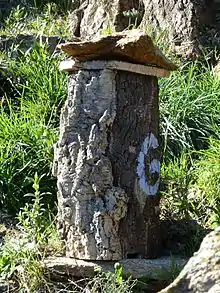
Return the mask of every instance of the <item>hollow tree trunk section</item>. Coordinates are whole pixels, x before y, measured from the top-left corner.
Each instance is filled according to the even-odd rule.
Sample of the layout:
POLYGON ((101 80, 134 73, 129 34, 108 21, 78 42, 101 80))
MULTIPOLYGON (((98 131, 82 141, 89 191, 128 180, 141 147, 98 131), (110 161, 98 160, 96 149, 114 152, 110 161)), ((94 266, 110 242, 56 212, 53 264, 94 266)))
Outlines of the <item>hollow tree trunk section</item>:
POLYGON ((158 89, 157 78, 130 72, 109 70, 105 68, 101 70, 80 70, 69 75, 69 91, 68 98, 62 110, 60 126, 60 137, 55 149, 54 172, 58 179, 58 203, 59 231, 61 236, 66 242, 66 255, 81 259, 102 260, 117 260, 128 258, 144 257, 149 258, 156 257, 159 243, 158 218, 158 212, 159 198, 158 194, 160 167, 160 153, 158 139, 158 89))

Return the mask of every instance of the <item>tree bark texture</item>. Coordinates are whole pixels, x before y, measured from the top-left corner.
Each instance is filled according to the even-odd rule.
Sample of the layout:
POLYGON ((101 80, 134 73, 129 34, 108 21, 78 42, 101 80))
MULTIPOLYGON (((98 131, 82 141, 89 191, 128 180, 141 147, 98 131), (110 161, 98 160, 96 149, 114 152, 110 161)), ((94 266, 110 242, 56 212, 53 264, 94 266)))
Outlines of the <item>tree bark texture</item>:
MULTIPOLYGON (((108 28, 116 32, 121 31, 127 28, 129 24, 138 25, 140 24, 140 28, 151 30, 153 34, 160 35, 166 31, 168 38, 165 42, 169 41, 175 46, 183 46, 183 48, 173 48, 179 53, 184 56, 188 57, 199 54, 199 43, 206 45, 208 44, 207 36, 205 39, 203 34, 209 35, 203 29, 208 25, 217 26, 215 15, 219 4, 219 0, 134 0, 130 1, 126 0, 106 0, 98 1, 92 0, 90 1, 85 1, 83 10, 81 10, 80 18, 77 18, 75 13, 72 14, 72 20, 73 34, 76 34, 75 28, 77 23, 77 35, 83 38, 89 38, 104 32, 108 32, 108 28), (123 12, 132 11, 133 8, 138 11, 137 17, 125 16, 123 12)), ((213 42, 213 38, 211 38, 210 43, 213 42)))
POLYGON ((69 93, 68 98, 62 110, 60 126, 60 137, 55 150, 54 167, 54 173, 58 179, 59 232, 61 236, 66 242, 66 252, 68 256, 81 259, 102 260, 117 260, 136 257, 153 258, 157 256, 159 244, 159 198, 158 194, 160 167, 160 152, 158 138, 158 89, 157 78, 130 72, 109 70, 104 68, 103 70, 80 70, 69 75, 69 93))
POLYGON ((166 30, 169 36, 170 40, 179 45, 183 42, 192 42, 198 40, 203 25, 210 24, 214 21, 214 0, 150 0, 143 0, 145 11, 142 22, 143 27, 148 24, 153 25, 154 29, 159 27, 162 30, 166 30))
POLYGON ((143 9, 144 7, 142 1, 138 0, 111 0, 113 1, 105 0, 96 1, 92 0, 90 1, 84 1, 80 8, 75 11, 71 14, 70 19, 72 30, 73 35, 78 36, 85 38, 92 37, 100 33, 100 30, 103 31, 108 28, 112 29, 114 31, 119 32, 123 30, 128 27, 129 23, 129 18, 124 15, 124 12, 134 9, 140 12, 137 20, 137 24, 139 24, 144 11, 143 9))

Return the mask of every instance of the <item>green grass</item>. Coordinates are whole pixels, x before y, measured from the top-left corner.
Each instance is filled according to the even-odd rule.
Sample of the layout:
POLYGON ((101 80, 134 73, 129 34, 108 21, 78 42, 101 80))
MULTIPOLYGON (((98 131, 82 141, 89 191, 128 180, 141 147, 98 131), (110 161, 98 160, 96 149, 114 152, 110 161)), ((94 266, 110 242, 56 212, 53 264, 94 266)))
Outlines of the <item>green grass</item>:
POLYGON ((199 153, 200 157, 195 166, 194 174, 195 178, 195 182, 193 186, 195 195, 198 201, 200 201, 200 212, 205 223, 214 228, 220 225, 220 171, 220 140, 214 139, 209 139, 209 148, 199 153))
POLYGON ((69 19, 69 14, 65 9, 61 15, 60 11, 61 7, 60 7, 54 3, 48 3, 39 8, 37 7, 26 7, 18 6, 12 10, 10 14, 7 17, 3 18, 2 24, 4 24, 0 30, 0 35, 13 36, 20 34, 33 34, 37 36, 46 35, 56 35, 65 37, 70 38, 69 19))
POLYGON ((164 190, 162 193, 165 210, 166 212, 168 210, 174 219, 192 219, 202 226, 208 228, 214 228, 220 224, 220 183, 219 179, 220 175, 220 140, 214 139, 209 139, 209 147, 205 150, 200 151, 195 154, 200 157, 194 159, 188 154, 182 155, 181 157, 163 165, 162 172, 162 180, 164 185, 164 190))
POLYGON ((211 66, 206 63, 197 61, 181 65, 178 71, 172 73, 169 78, 160 80, 160 92, 161 130, 163 142, 164 156, 162 170, 162 180, 164 188, 162 194, 166 212, 169 211, 170 215, 175 219, 192 219, 204 227, 213 228, 217 225, 220 225, 220 185, 219 181, 220 125, 220 79, 213 74, 211 66))
POLYGON ((37 171, 40 176, 44 175, 41 181, 41 190, 49 192, 51 195, 45 196, 45 202, 54 205, 56 197, 56 183, 51 173, 51 167, 53 159, 53 145, 57 139, 59 123, 59 115, 61 106, 66 96, 67 90, 66 75, 60 72, 58 68, 60 57, 48 54, 45 48, 36 45, 28 52, 12 60, 6 58, 10 74, 11 86, 10 96, 5 93, 4 101, 0 107, 0 170, 0 205, 6 207, 13 212, 18 212, 28 199, 22 196, 31 190, 32 178, 37 171))
POLYGON ((207 138, 211 136, 217 137, 217 132, 216 125, 220 126, 220 102, 219 98, 220 86, 220 79, 214 76, 209 66, 196 61, 181 66, 178 71, 172 73, 170 77, 165 79, 160 79, 160 99, 161 121, 161 130, 164 141, 164 148, 165 160, 175 157, 180 157, 182 153, 188 152, 190 150, 198 150, 208 148, 207 138))

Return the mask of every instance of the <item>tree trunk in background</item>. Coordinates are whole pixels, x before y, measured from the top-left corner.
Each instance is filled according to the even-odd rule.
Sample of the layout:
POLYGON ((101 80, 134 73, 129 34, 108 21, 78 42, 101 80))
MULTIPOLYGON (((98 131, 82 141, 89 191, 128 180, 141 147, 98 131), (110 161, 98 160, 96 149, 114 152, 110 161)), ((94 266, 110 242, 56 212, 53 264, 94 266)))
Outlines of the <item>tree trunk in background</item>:
POLYGON ((146 24, 150 24, 153 28, 155 30, 159 28, 159 33, 165 29, 167 33, 170 41, 172 41, 174 45, 182 46, 182 54, 191 57, 196 57, 199 55, 198 46, 200 42, 201 34, 203 28, 207 25, 214 23, 215 16, 214 9, 214 0, 147 0, 143 0, 145 8, 145 12, 143 17, 142 24, 143 28, 146 24))
MULTIPOLYGON (((152 31, 158 33, 165 30, 168 34, 169 40, 174 46, 179 53, 187 57, 196 57, 199 53, 199 45, 201 41, 204 43, 213 42, 213 37, 208 38, 204 36, 203 28, 207 26, 213 25, 216 32, 216 20, 215 18, 216 10, 219 5, 219 1, 209 0, 134 0, 130 1, 126 0, 104 0, 100 1, 92 0, 89 3, 85 1, 82 9, 77 12, 81 17, 76 18, 76 11, 72 15, 73 33, 83 38, 87 38, 98 34, 107 32, 109 27, 115 31, 121 31, 127 28, 129 24, 141 24, 142 29, 150 26, 152 31), (133 8, 138 11, 137 17, 126 17, 122 12, 131 11, 133 8)), ((211 34, 210 29, 208 34, 211 34)))
MULTIPOLYGON (((83 38, 90 37, 99 34, 100 30, 104 30, 110 28, 116 31, 121 31, 128 27, 129 23, 129 17, 124 16, 123 12, 129 11, 135 9, 143 14, 144 11, 142 1, 138 0, 103 0, 97 1, 93 0, 91 1, 84 1, 79 9, 78 9, 71 14, 70 19, 72 25, 72 29, 73 35, 79 36, 83 38)), ((139 24, 141 20, 139 16, 139 24)))

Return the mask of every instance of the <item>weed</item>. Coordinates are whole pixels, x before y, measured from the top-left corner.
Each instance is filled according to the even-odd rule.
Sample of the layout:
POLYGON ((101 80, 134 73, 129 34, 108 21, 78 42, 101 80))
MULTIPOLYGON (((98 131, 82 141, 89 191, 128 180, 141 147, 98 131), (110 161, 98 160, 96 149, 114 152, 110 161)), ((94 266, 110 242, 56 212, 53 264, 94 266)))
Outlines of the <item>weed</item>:
POLYGON ((176 263, 175 258, 171 253, 171 267, 168 269, 162 268, 164 269, 158 269, 156 272, 158 282, 159 281, 169 281, 170 283, 176 279, 176 278, 179 274, 181 270, 177 264, 176 263))
POLYGON ((35 191, 32 195, 33 199, 33 204, 28 204, 19 212, 18 219, 19 221, 17 226, 18 230, 16 230, 12 233, 9 233, 5 239, 5 244, 1 247, 0 258, 0 277, 7 280, 13 278, 19 286, 19 292, 34 292, 34 290, 48 285, 43 275, 43 269, 39 261, 44 257, 46 248, 42 245, 48 245, 50 238, 56 239, 53 236, 55 230, 54 228, 54 224, 48 221, 48 211, 46 211, 42 201, 43 194, 40 194, 39 189, 40 178, 35 173, 33 187, 35 191))
POLYGON ((116 263, 115 266, 115 273, 100 273, 89 282, 87 286, 89 292, 94 293, 98 292, 107 293, 111 292, 112 293, 126 293, 133 292, 132 288, 133 289, 136 283, 136 281, 129 278, 126 280, 124 279, 124 275, 122 266, 118 263, 116 263))
POLYGON ((112 35, 114 33, 114 29, 113 26, 110 25, 108 26, 107 27, 102 29, 100 33, 101 35, 105 36, 112 35))
POLYGON ((137 10, 133 8, 132 10, 126 11, 123 12, 123 16, 127 18, 128 18, 128 28, 126 28, 130 30, 132 29, 136 29, 138 26, 138 20, 139 20, 141 15, 140 11, 137 10))
POLYGON ((45 217, 46 211, 42 202, 42 198, 48 194, 40 194, 39 187, 40 180, 44 176, 38 177, 37 172, 34 176, 34 180, 33 187, 35 191, 34 194, 26 194, 26 196, 32 197, 33 203, 31 204, 27 203, 24 208, 21 209, 18 215, 19 225, 20 230, 25 234, 27 240, 35 245, 38 243, 47 241, 48 237, 51 232, 48 228, 49 224, 48 221, 48 217, 45 217))
POLYGON ((163 198, 163 203, 169 211, 172 211, 172 216, 174 219, 179 218, 177 219, 185 218, 190 219, 193 213, 195 212, 193 208, 193 201, 189 201, 188 195, 193 179, 194 181, 193 172, 193 166, 192 168, 193 163, 190 155, 183 154, 178 158, 174 159, 173 161, 171 160, 162 166, 162 179, 164 187, 163 188, 164 191, 160 192, 163 198))

